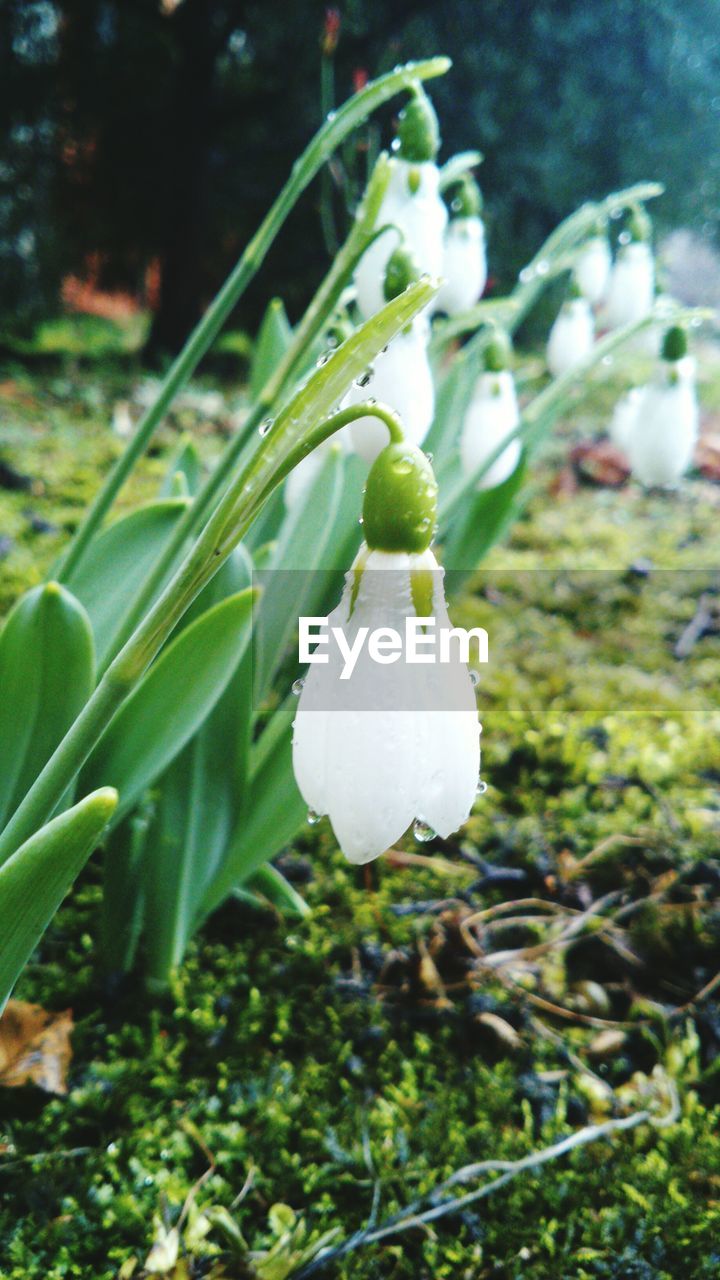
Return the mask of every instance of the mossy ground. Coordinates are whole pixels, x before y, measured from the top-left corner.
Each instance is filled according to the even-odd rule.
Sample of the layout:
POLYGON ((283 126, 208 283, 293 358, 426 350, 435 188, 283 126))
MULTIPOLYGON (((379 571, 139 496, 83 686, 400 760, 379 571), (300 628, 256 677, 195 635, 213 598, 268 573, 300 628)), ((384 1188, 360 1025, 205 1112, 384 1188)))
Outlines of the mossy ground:
MULTIPOLYGON (((167 998, 151 1001, 138 983, 108 984, 95 965, 100 871, 93 863, 60 913, 18 986, 16 996, 76 1014, 69 1096, 53 1099, 31 1089, 0 1091, 0 1275, 6 1280, 104 1279, 151 1247, 155 1213, 172 1223, 212 1157, 215 1170, 196 1193, 197 1206, 231 1205, 252 1170, 254 1184, 233 1214, 254 1248, 266 1239, 268 1206, 282 1200, 304 1215, 313 1232, 340 1226, 344 1236, 366 1223, 378 1185, 383 1219, 467 1162, 519 1158, 594 1120, 644 1105, 648 1087, 667 1104, 667 1080, 677 1083, 683 1116, 667 1130, 645 1125, 525 1174, 464 1213, 350 1254, 327 1272, 344 1280, 605 1277, 615 1280, 710 1280, 720 1274, 719 1005, 712 1000, 681 1010, 720 967, 719 801, 720 651, 710 634, 681 662, 672 649, 720 561, 720 489, 696 478, 672 497, 586 488, 560 499, 548 488, 571 435, 596 429, 612 396, 600 387, 559 433, 539 474, 527 512, 455 611, 457 619, 488 627, 492 659, 480 682, 488 790, 462 837, 445 845, 407 846, 410 862, 381 860, 366 877, 343 862, 328 831, 308 828, 284 862, 313 908, 308 918, 290 923, 230 903, 209 922, 167 998), (459 927, 470 911, 529 896, 577 911, 609 892, 631 909, 612 945, 597 933, 565 953, 549 952, 505 982, 475 965, 459 927), (589 1017, 623 1024, 611 1051, 598 1053, 599 1027, 589 1017), (552 1017, 532 997, 574 1008, 585 1022, 552 1017)), ((15 369, 0 387, 3 416, 0 458, 34 480, 30 490, 0 492, 0 534, 12 539, 2 567, 2 611, 25 585, 39 580, 119 446, 104 426, 124 375, 107 378, 32 378, 15 369)), ((155 491, 178 438, 171 425, 122 500, 131 504, 155 491)), ((192 1275, 208 1275, 220 1238, 216 1233, 196 1249, 192 1275)), ((519 927, 492 936, 496 948, 529 941, 519 927)), ((715 381, 704 398, 714 408, 715 381)))

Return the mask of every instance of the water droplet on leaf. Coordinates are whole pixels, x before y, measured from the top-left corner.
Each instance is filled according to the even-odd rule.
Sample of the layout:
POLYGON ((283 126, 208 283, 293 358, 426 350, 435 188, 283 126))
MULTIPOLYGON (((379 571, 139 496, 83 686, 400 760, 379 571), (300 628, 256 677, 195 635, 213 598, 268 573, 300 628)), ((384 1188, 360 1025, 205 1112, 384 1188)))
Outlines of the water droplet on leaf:
POLYGON ((322 815, 318 813, 314 810, 312 808, 308 808, 307 815, 307 823, 312 826, 316 825, 320 822, 322 815))
POLYGON ((259 428, 259 435, 264 438, 269 432, 273 425, 273 418, 266 418, 261 424, 259 428))

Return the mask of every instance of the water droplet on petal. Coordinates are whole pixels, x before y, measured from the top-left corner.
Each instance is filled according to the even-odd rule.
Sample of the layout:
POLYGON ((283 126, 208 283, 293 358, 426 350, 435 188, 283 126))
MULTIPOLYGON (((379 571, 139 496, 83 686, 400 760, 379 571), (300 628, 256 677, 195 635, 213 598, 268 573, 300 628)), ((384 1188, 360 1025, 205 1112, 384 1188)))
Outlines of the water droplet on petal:
POLYGON ((430 825, 418 818, 413 822, 413 833, 415 840, 421 843, 426 843, 435 838, 437 834, 430 825))
POLYGON ((305 677, 301 677, 296 679, 293 683, 291 687, 292 694, 299 697, 302 692, 305 682, 305 677))
POLYGON ((477 797, 482 796, 487 792, 488 788, 488 784, 481 778, 478 782, 476 793, 477 797))
POLYGON ((477 687, 480 681, 480 675, 478 671, 471 669, 469 675, 470 673, 470 679, 473 686, 477 687))
POLYGON ((426 451, 424 455, 429 463, 432 464, 434 456, 432 452, 426 451))
POLYGON ((273 424, 274 419, 270 418, 266 418, 261 424, 259 428, 259 435, 264 438, 269 432, 273 424))
POLYGON ((308 808, 306 818, 308 825, 316 825, 320 822, 322 815, 311 808, 308 808))

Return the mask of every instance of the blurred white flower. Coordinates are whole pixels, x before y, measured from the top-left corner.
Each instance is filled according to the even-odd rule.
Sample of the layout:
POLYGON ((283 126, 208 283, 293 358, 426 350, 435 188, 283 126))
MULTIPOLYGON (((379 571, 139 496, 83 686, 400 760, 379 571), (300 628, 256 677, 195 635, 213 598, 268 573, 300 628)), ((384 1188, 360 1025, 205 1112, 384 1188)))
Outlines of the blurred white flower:
POLYGON ((385 272, 389 259, 402 238, 420 273, 440 277, 443 265, 443 235, 447 221, 447 211, 439 190, 439 171, 434 161, 414 162, 396 157, 391 160, 392 170, 389 183, 377 220, 377 227, 392 223, 398 230, 387 230, 372 243, 356 267, 355 282, 358 307, 364 319, 368 319, 382 307, 385 301, 384 288, 385 272))
MULTIPOLYGON (((401 660, 392 664, 377 662, 365 647, 348 683, 339 682, 343 661, 337 646, 330 646, 327 664, 311 664, 303 686, 294 725, 293 758, 296 783, 314 815, 328 815, 340 847, 350 861, 361 865, 383 854, 414 822, 425 837, 429 829, 445 837, 466 822, 477 791, 480 760, 479 727, 474 690, 467 667, 460 662, 417 665, 401 660)), ((439 567, 430 549, 417 553, 370 551, 364 543, 348 575, 340 603, 328 618, 328 626, 341 628, 347 643, 352 646, 361 628, 392 628, 402 634, 408 618, 433 616, 438 629, 450 626, 439 567)))
POLYGON ((615 406, 608 430, 610 438, 615 445, 624 452, 626 451, 629 437, 637 414, 639 403, 642 397, 642 388, 634 387, 624 394, 618 401, 615 406))
POLYGON ((675 487, 691 464, 698 436, 699 414, 694 378, 689 366, 682 359, 675 362, 666 362, 656 381, 642 388, 637 399, 635 412, 629 424, 625 446, 633 475, 644 487, 675 487))
POLYGON ((564 303, 550 331, 547 349, 547 362, 551 373, 557 377, 575 368, 592 350, 594 335, 594 323, 590 306, 585 297, 575 297, 564 303))
MULTIPOLYGON (((407 441, 419 446, 433 422, 435 406, 435 391, 427 351, 429 324, 425 316, 419 316, 376 357, 370 379, 366 381, 367 375, 353 385, 342 401, 343 408, 372 399, 393 409, 399 415, 407 441)), ((389 441, 388 428, 376 416, 365 416, 354 421, 347 430, 352 448, 371 464, 389 441)))
MULTIPOLYGON (((463 425, 460 442, 460 455, 462 467, 466 474, 475 473, 519 422, 519 410, 513 375, 508 369, 482 372, 478 377, 463 425)), ((478 489, 489 489, 501 484, 514 472, 520 460, 521 444, 516 438, 509 442, 479 482, 478 489)))
POLYGON ((482 295, 487 279, 487 263, 484 224, 479 216, 453 218, 445 230, 442 269, 443 283, 437 297, 436 308, 452 316, 467 310, 475 304, 482 295))
POLYGON ((611 272, 604 316, 608 328, 618 328, 642 319, 652 309, 654 298, 654 263, 651 245, 643 240, 621 246, 611 272))
POLYGON ((604 297, 607 290, 612 264, 612 256, 606 235, 597 235, 588 240, 582 249, 575 263, 574 275, 581 292, 591 305, 597 305, 604 297))

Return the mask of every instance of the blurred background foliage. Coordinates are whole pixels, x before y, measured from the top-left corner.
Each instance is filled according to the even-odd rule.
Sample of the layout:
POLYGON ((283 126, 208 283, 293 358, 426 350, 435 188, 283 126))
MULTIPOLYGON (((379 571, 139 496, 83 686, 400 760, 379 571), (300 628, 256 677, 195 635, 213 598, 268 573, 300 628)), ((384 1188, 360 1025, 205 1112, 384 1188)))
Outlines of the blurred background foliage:
MULTIPOLYGON (((65 304, 82 311, 82 289, 112 293, 117 308, 150 305, 154 311, 147 349, 151 353, 176 350, 256 226, 321 117, 320 66, 326 7, 315 0, 285 0, 281 5, 235 0, 3 0, 0 17, 0 332, 21 340, 65 304)), ((486 154, 479 176, 485 193, 496 284, 506 284, 554 224, 580 202, 643 178, 662 179, 668 188, 656 214, 664 227, 688 226, 717 243, 720 202, 720 0, 511 0, 393 0, 345 0, 332 70, 339 101, 359 82, 409 58, 441 52, 451 55, 455 69, 432 89, 443 126, 443 156, 475 146, 486 154)), ((270 292, 282 295, 295 320, 327 261, 315 186, 298 207, 236 321, 253 327, 270 292)), ((375 146, 392 137, 392 107, 343 159, 350 179, 333 196, 339 233, 375 146)))

